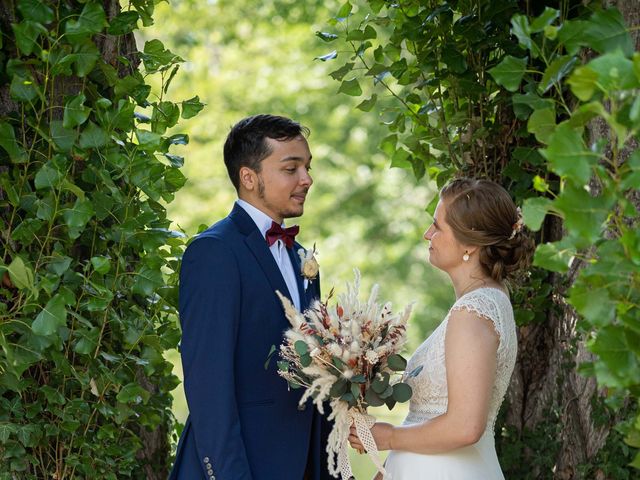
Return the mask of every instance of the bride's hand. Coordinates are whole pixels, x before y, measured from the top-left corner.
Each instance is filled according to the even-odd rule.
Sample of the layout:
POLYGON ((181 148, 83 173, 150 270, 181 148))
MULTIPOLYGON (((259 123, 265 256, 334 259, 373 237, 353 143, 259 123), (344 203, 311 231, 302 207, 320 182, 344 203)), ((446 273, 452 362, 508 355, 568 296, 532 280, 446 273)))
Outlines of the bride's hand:
MULTIPOLYGON (((379 451, 387 450, 391 450, 391 438, 394 428, 392 424, 381 422, 376 422, 371 429, 372 435, 379 451)), ((352 448, 356 449, 362 454, 365 450, 364 446, 361 441, 357 436, 355 426, 352 425, 350 429, 350 433, 348 440, 352 448)))

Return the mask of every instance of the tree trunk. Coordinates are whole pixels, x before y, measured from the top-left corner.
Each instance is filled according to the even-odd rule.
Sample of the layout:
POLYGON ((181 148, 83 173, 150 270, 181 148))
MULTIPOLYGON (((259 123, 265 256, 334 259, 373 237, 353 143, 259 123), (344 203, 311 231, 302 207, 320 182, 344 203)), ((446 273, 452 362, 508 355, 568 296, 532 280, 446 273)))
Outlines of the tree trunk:
MULTIPOLYGON (((139 473, 141 478, 145 478, 149 480, 165 480, 169 474, 169 466, 167 460, 170 454, 170 449, 168 431, 168 425, 161 425, 152 432, 139 425, 131 425, 132 429, 136 430, 143 443, 143 448, 135 454, 142 466, 139 473)), ((105 34, 95 36, 94 41, 105 61, 118 69, 119 76, 123 77, 136 71, 140 63, 134 35, 130 34, 116 36, 105 34), (130 65, 125 67, 122 62, 117 61, 118 56, 129 59, 130 65)), ((60 76, 55 78, 56 83, 53 89, 52 97, 48 102, 52 109, 54 118, 61 119, 63 114, 64 96, 77 94, 80 90, 83 80, 75 76, 64 77, 60 76)), ((5 32, 12 32, 11 24, 17 21, 14 2, 1 1, 0 6, 0 31, 5 32)), ((17 114, 18 106, 10 97, 10 87, 7 83, 0 85, 0 117, 17 114)), ((103 0, 103 6, 108 20, 112 20, 121 11, 120 2, 116 0, 103 0)), ((158 388, 149 381, 141 366, 137 373, 139 383, 153 395, 158 393, 158 388)), ((5 198, 6 193, 0 187, 0 200, 5 198)), ((0 166, 0 175, 7 171, 7 167, 0 166)))
MULTIPOLYGON (((514 427, 525 441, 527 451, 523 452, 525 458, 542 455, 531 438, 535 437, 534 430, 541 432, 541 446, 554 457, 549 459, 550 470, 530 472, 530 478, 580 479, 579 465, 590 463, 605 443, 610 432, 617 419, 603 425, 595 422, 594 399, 603 400, 605 392, 598 390, 595 377, 579 375, 577 366, 594 358, 586 348, 584 335, 577 328, 578 318, 571 306, 566 303, 563 296, 573 283, 582 265, 580 261, 574 261, 567 276, 551 274, 548 280, 553 286, 552 301, 558 310, 549 311, 545 323, 527 325, 519 329, 519 354, 507 399, 509 406, 504 424, 514 427)), ((617 7, 623 15, 628 27, 640 25, 640 3, 623 0, 604 1, 606 7, 617 7)), ((544 237, 547 242, 561 239, 563 226, 561 220, 556 217, 549 217, 545 222, 544 237)), ((594 121, 587 127, 589 143, 601 138, 609 138, 608 127, 602 122, 594 121)), ((640 45, 640 36, 637 29, 631 31, 637 50, 640 45)), ((596 480, 603 480, 606 476, 600 470, 596 474, 596 480)), ((628 155, 624 153, 620 156, 623 162, 628 155)), ((633 199, 638 206, 637 191, 633 199)))

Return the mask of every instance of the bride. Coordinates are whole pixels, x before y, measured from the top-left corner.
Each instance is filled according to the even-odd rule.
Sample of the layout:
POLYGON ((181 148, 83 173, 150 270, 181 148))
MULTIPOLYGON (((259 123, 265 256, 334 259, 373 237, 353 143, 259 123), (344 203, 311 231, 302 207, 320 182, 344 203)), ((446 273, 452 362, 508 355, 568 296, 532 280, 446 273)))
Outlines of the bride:
MULTIPOLYGON (((379 422, 371 428, 379 450, 391 450, 386 462, 387 479, 400 480, 491 480, 504 479, 495 450, 493 431, 496 417, 509 383, 516 359, 517 341, 513 313, 505 281, 528 264, 534 247, 522 230, 522 218, 509 195, 499 184, 486 180, 456 179, 442 189, 432 224, 423 236, 429 241, 429 263, 449 274, 455 291, 456 301, 440 325, 414 353, 407 366, 408 373, 421 366, 420 374, 406 381, 414 388, 409 411, 402 427, 379 422)), ((352 447, 362 451, 363 447, 353 427, 349 439, 352 447)), ((383 479, 379 473, 375 480, 383 479)))

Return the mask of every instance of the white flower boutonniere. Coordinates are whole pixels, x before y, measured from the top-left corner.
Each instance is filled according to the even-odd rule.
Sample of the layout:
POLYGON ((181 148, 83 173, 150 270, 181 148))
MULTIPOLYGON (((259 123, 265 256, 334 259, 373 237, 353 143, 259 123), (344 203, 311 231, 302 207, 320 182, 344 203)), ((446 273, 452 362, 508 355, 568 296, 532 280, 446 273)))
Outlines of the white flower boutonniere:
POLYGON ((316 279, 319 271, 319 265, 315 257, 316 252, 317 254, 315 243, 311 250, 298 249, 298 254, 301 261, 301 273, 306 280, 310 282, 316 279))

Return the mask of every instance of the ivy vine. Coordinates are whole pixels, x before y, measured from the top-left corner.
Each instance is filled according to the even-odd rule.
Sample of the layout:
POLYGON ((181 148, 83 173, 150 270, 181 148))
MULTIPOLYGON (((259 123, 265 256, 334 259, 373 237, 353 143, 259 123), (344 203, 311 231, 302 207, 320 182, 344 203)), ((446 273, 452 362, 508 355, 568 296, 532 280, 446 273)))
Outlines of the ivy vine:
POLYGON ((173 147, 187 144, 187 135, 166 133, 182 118, 194 117, 203 107, 196 96, 177 105, 163 98, 182 61, 158 40, 148 41, 138 53, 131 33, 141 25, 150 25, 156 0, 131 0, 122 9, 117 1, 60 2, 33 0, 18 0, 3 6, 8 15, 0 24, 0 83, 3 87, 0 123, 0 242, 2 246, 0 301, 0 478, 149 478, 145 471, 145 439, 154 432, 165 438, 166 447, 154 461, 153 469, 166 472, 168 460, 168 436, 173 424, 170 391, 180 383, 162 353, 178 344, 180 333, 175 322, 177 267, 183 244, 183 234, 171 230, 164 206, 186 182, 180 170, 184 159, 172 152, 173 147), (156 95, 147 82, 148 76, 160 76, 162 87, 156 95))

